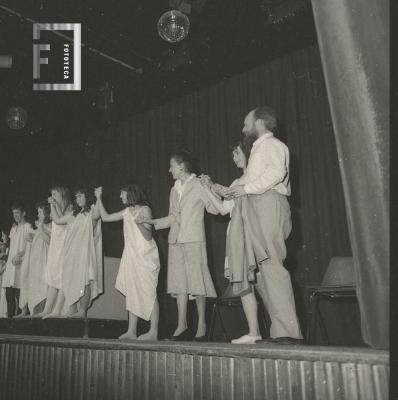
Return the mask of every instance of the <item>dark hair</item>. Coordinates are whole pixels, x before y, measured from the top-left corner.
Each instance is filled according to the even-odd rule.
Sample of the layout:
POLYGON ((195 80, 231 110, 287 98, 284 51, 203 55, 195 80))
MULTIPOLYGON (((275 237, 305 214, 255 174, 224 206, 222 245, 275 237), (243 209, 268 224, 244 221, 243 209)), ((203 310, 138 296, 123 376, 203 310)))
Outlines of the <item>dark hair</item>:
POLYGON ((186 149, 181 149, 173 154, 171 158, 175 160, 178 164, 184 164, 185 168, 188 173, 193 173, 197 171, 197 161, 195 157, 193 156, 192 152, 186 149))
POLYGON ((22 203, 18 202, 14 202, 11 207, 11 210, 20 210, 22 212, 26 212, 26 208, 22 203))
POLYGON ((124 191, 127 193, 127 201, 126 206, 144 205, 149 206, 149 203, 146 195, 143 189, 138 184, 134 183, 128 183, 119 190, 124 191))
POLYGON ((232 152, 237 148, 240 147, 246 159, 246 163, 247 165, 250 155, 253 144, 257 139, 257 137, 253 135, 245 135, 245 136, 231 145, 230 148, 232 152))
POLYGON ((57 191, 61 194, 63 201, 64 204, 62 204, 63 208, 62 212, 64 212, 68 206, 72 203, 71 198, 70 190, 65 186, 60 184, 54 184, 48 189, 51 191, 57 191))
POLYGON ((262 106, 254 109, 253 115, 255 120, 260 119, 264 121, 265 126, 268 130, 273 131, 277 129, 277 120, 275 112, 273 109, 267 106, 262 106))
POLYGON ((94 204, 95 200, 94 198, 93 191, 89 189, 86 187, 78 187, 74 192, 75 195, 79 193, 84 194, 86 201, 86 202, 85 206, 81 209, 79 207, 76 202, 75 200, 74 203, 74 210, 73 214, 76 215, 80 213, 80 212, 84 212, 85 213, 90 211, 92 204, 94 204))
POLYGON ((37 203, 36 208, 39 209, 39 208, 43 210, 44 218, 44 223, 47 224, 51 222, 51 208, 48 202, 44 201, 40 201, 42 202, 37 203))

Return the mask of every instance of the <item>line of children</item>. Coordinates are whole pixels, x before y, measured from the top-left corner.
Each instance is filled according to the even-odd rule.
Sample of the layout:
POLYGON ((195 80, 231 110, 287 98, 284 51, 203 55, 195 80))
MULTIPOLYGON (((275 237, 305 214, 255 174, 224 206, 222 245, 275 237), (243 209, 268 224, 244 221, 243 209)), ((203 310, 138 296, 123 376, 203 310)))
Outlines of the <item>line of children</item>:
MULTIPOLYGON (((170 192, 169 214, 162 218, 153 219, 151 210, 142 188, 134 183, 121 188, 120 198, 125 208, 121 211, 109 214, 102 203, 102 186, 95 189, 96 204, 92 192, 85 188, 75 191, 75 206, 73 207, 69 190, 61 185, 52 187, 48 204, 39 204, 35 232, 25 220, 25 209, 17 204, 12 209, 15 222, 10 234, 9 256, 6 263, 1 261, 4 256, 6 236, 0 244, 0 275, 2 275, 2 287, 6 289, 8 317, 15 315, 18 307, 19 287, 23 293, 20 303, 22 313, 45 318, 64 316, 85 317, 92 301, 103 292, 102 278, 103 274, 101 220, 105 222, 123 221, 124 247, 115 286, 126 298, 126 307, 129 317, 128 330, 119 339, 158 340, 159 305, 156 292, 160 265, 158 249, 152 235, 152 224, 156 230, 169 228, 167 292, 177 300, 178 320, 177 326, 170 340, 191 340, 187 324, 187 310, 188 300, 196 299, 198 319, 195 341, 204 341, 206 336, 206 324, 205 313, 207 297, 217 297, 207 262, 204 211, 214 214, 232 212, 233 201, 222 201, 209 188, 211 183, 207 177, 198 178, 194 173, 192 154, 188 151, 179 151, 171 157, 169 170, 175 182, 170 192), (150 322, 150 330, 137 338, 137 323, 139 317, 150 322)), ((234 148, 234 162, 245 171, 249 152, 243 153, 242 143, 234 148)), ((245 308, 252 336, 259 337, 257 317, 245 308)), ((256 303, 253 290, 249 289, 241 294, 244 307, 248 301, 256 303)))

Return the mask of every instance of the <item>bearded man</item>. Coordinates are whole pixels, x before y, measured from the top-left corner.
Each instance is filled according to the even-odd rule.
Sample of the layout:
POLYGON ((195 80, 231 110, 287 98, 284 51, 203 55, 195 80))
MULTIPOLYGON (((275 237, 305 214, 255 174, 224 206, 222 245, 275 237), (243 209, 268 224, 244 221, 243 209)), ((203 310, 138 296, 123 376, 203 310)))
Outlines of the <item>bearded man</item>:
POLYGON ((256 223, 261 227, 261 241, 269 258, 259 265, 264 290, 263 300, 271 319, 270 336, 266 341, 281 343, 297 343, 302 337, 296 312, 295 304, 290 275, 283 265, 286 255, 286 247, 285 242, 291 231, 291 215, 290 208, 287 198, 291 193, 289 174, 289 151, 286 145, 274 136, 277 126, 277 121, 274 110, 266 106, 262 106, 250 111, 244 119, 243 133, 248 139, 254 135, 256 139, 251 151, 247 167, 245 184, 232 187, 226 191, 225 195, 234 198, 247 195, 257 217, 256 223))

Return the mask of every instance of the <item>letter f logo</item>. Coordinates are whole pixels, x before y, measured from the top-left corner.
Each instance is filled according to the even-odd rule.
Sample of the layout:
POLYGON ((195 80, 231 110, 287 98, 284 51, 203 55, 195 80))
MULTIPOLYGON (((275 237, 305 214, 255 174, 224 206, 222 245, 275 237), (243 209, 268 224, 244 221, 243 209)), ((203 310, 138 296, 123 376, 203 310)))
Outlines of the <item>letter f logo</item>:
MULTIPOLYGON (((40 57, 40 52, 43 51, 49 51, 50 49, 50 44, 33 44, 33 79, 40 79, 40 65, 43 64, 48 64, 48 59, 47 57, 43 58, 40 57)), ((34 24, 33 27, 33 39, 35 40, 39 40, 40 38, 40 24, 34 24)))

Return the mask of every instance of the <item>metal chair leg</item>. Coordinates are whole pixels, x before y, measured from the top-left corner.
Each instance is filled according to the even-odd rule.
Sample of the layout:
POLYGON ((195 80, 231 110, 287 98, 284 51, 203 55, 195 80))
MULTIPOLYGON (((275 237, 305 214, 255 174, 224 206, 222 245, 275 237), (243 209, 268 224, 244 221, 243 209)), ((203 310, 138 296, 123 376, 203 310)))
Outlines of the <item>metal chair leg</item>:
POLYGON ((226 341, 229 342, 230 340, 230 339, 227 334, 222 317, 220 311, 219 307, 222 305, 218 305, 216 308, 216 312, 218 316, 220 322, 220 326, 223 333, 223 335, 226 341))
POLYGON ((212 341, 213 337, 215 324, 216 314, 217 300, 213 305, 211 317, 210 322, 210 324, 208 336, 208 341, 212 341))
MULTIPOLYGON (((329 334, 328 336, 327 330, 323 317, 321 313, 318 308, 317 312, 319 319, 319 325, 321 333, 323 337, 326 341, 326 344, 329 345, 330 343, 329 334)), ((319 305, 318 306, 319 308, 319 305)))
POLYGON ((317 294, 312 294, 311 298, 310 299, 310 315, 311 315, 310 319, 310 323, 308 324, 307 335, 307 344, 313 344, 313 342, 315 337, 317 322, 318 306, 318 302, 319 298, 315 295, 317 294))

